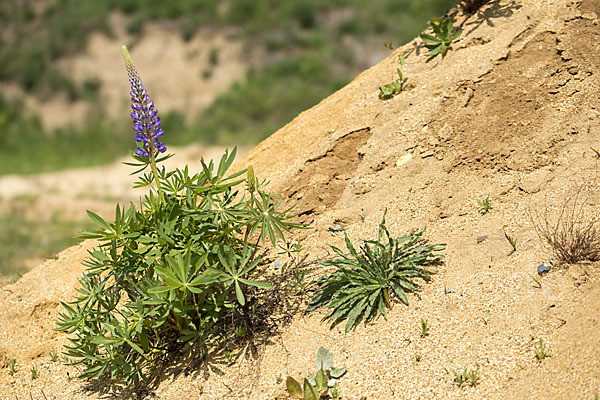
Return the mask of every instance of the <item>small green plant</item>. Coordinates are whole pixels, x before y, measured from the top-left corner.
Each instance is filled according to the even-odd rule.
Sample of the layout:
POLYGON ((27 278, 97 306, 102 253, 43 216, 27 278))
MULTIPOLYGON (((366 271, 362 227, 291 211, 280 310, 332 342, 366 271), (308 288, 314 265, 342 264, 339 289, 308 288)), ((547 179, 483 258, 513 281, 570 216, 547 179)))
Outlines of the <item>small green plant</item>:
POLYGON ((516 239, 512 237, 504 230, 504 236, 507 241, 508 241, 512 248, 512 253, 514 253, 516 251, 517 243, 516 239))
POLYGON ((492 204, 490 198, 490 194, 488 193, 487 197, 483 199, 477 199, 477 203, 478 203, 480 207, 479 212, 483 215, 487 214, 492 208, 492 204))
MULTIPOLYGON (((397 68, 397 73, 399 78, 388 84, 383 85, 379 87, 379 99, 388 99, 399 93, 403 90, 404 81, 403 74, 400 68, 397 68)), ((399 58, 400 64, 404 65, 405 61, 404 56, 400 54, 399 58)))
POLYGON ((48 354, 51 361, 54 362, 58 361, 58 353, 54 347, 53 347, 49 353, 48 354))
POLYGON ((17 372, 16 365, 16 360, 14 359, 10 359, 8 363, 9 371, 11 375, 16 373, 17 372))
POLYGON ((536 346, 534 348, 534 353, 537 359, 540 361, 544 359, 549 356, 549 354, 547 348, 545 343, 544 345, 543 339, 540 337, 538 341, 536 346))
POLYGON ((37 368, 35 364, 32 364, 32 366, 30 370, 31 372, 31 377, 33 380, 38 378, 39 376, 37 368))
POLYGON ((302 385, 289 375, 286 380, 286 387, 289 394, 297 398, 308 400, 331 399, 338 399, 340 395, 337 385, 337 379, 341 378, 346 372, 346 367, 333 368, 332 363, 333 359, 331 353, 323 347, 320 347, 317 352, 316 362, 317 372, 302 381, 302 385))
POLYGON ((276 378, 276 384, 278 385, 282 383, 283 381, 283 377, 282 373, 279 373, 278 377, 277 375, 276 378))
POLYGON ((421 319, 420 323, 421 331, 420 333, 421 337, 425 337, 429 335, 429 330, 428 321, 423 319, 421 319))
POLYGON ((462 33, 462 28, 454 28, 453 24, 450 18, 445 18, 441 19, 437 18, 432 18, 430 21, 430 25, 433 30, 435 36, 423 33, 419 35, 425 43, 425 47, 429 50, 429 53, 425 54, 427 57, 432 58, 438 55, 442 55, 443 58, 451 47, 451 45, 462 33))
POLYGON ((302 251, 302 245, 300 242, 290 241, 283 244, 277 246, 281 250, 277 253, 280 255, 285 255, 289 258, 290 258, 299 253, 302 251))
POLYGON ((332 328, 339 323, 346 319, 345 332, 350 331, 362 318, 367 322, 386 313, 386 308, 391 308, 393 296, 408 306, 406 293, 419 291, 420 287, 413 281, 420 278, 428 282, 435 271, 430 267, 442 263, 444 255, 436 252, 445 249, 445 244, 429 244, 423 237, 424 229, 417 233, 395 239, 391 237, 385 225, 385 212, 379 227, 378 240, 365 240, 358 253, 346 233, 345 242, 350 256, 345 255, 339 248, 332 246, 333 251, 342 258, 320 262, 322 265, 337 267, 336 271, 315 281, 316 292, 309 304, 308 311, 323 307, 330 309, 323 319, 330 319, 332 328))
POLYGON ((300 295, 305 293, 310 283, 306 279, 306 270, 300 268, 292 270, 292 292, 296 295, 300 295))
POLYGON ((420 362, 422 358, 421 354, 417 353, 415 353, 415 360, 416 362, 420 362))
POLYGON ((465 368, 462 373, 453 372, 455 377, 454 380, 458 387, 462 387, 465 385, 476 386, 479 382, 479 373, 478 368, 471 370, 465 368))

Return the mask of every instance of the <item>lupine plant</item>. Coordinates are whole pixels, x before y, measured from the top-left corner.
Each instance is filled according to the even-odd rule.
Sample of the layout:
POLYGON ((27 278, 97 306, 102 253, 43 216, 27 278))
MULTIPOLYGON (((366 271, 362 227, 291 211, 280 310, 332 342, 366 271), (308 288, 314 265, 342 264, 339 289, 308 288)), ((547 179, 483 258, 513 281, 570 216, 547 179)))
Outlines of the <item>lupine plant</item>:
POLYGON ((163 134, 158 113, 134 66, 127 49, 122 48, 131 87, 131 102, 134 136, 138 146, 129 165, 135 167, 139 178, 134 187, 145 187, 149 190, 138 206, 131 204, 127 210, 117 205, 114 223, 109 223, 92 211, 87 212, 99 228, 83 232, 82 237, 100 241, 99 246, 91 251, 84 263, 86 270, 80 281, 76 299, 62 304, 57 330, 71 334, 64 353, 70 365, 83 365, 82 378, 101 378, 121 379, 127 384, 138 385, 173 354, 187 353, 200 358, 225 338, 244 331, 244 337, 253 327, 253 314, 261 295, 272 286, 261 277, 261 262, 265 241, 274 247, 291 229, 305 227, 292 221, 291 208, 284 208, 280 198, 266 191, 266 181, 259 181, 251 168, 226 175, 237 152, 225 152, 218 165, 201 160, 202 171, 191 174, 188 168, 167 171, 158 165, 172 155, 161 156, 167 149, 159 139, 163 134))

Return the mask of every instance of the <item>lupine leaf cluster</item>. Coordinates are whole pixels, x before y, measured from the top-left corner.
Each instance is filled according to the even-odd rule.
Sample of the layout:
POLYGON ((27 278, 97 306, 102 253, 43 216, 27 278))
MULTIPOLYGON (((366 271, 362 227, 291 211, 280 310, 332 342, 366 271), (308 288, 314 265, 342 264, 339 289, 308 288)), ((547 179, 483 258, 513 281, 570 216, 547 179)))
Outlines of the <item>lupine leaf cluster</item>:
MULTIPOLYGON (((140 178, 135 186, 149 188, 138 206, 132 204, 126 209, 117 204, 114 222, 110 223, 89 210, 88 215, 99 227, 82 233, 82 238, 99 240, 99 244, 83 263, 86 269, 79 282, 78 293, 74 300, 62 303, 63 309, 59 316, 57 330, 70 334, 64 353, 70 364, 83 366, 82 378, 102 378, 121 379, 128 384, 137 385, 148 378, 160 363, 174 354, 190 354, 201 357, 221 341, 251 323, 250 315, 258 300, 258 293, 272 287, 261 274, 261 261, 265 242, 274 246, 279 241, 285 241, 288 231, 304 226, 291 221, 291 208, 283 207, 280 198, 266 191, 266 181, 259 181, 251 168, 231 174, 226 173, 234 160, 236 151, 226 152, 218 163, 201 161, 201 171, 192 174, 187 167, 168 171, 157 166, 164 158, 155 157, 164 150, 157 140, 155 126, 135 129, 136 141, 143 144, 132 156, 140 178)), ((141 98, 139 105, 141 112, 149 112, 149 99, 141 98)))
POLYGON ((346 247, 350 254, 346 255, 341 249, 331 245, 333 251, 341 258, 321 262, 322 265, 336 267, 334 272, 315 281, 316 291, 309 304, 308 311, 323 307, 330 309, 323 319, 330 320, 332 328, 346 319, 345 332, 351 331, 362 319, 366 322, 386 313, 386 309, 391 307, 393 297, 408 305, 406 293, 419 291, 421 287, 415 282, 416 278, 428 281, 435 270, 430 267, 442 263, 444 255, 436 252, 445 249, 445 244, 429 244, 423 237, 424 229, 414 234, 393 239, 385 225, 385 212, 379 227, 378 240, 365 240, 358 252, 346 234, 345 239, 346 247))
POLYGON ((462 33, 462 28, 455 28, 450 18, 432 18, 430 21, 430 25, 433 31, 434 35, 426 34, 424 33, 420 34, 421 39, 425 42, 425 47, 430 51, 425 55, 431 58, 440 55, 445 56, 452 44, 462 33))

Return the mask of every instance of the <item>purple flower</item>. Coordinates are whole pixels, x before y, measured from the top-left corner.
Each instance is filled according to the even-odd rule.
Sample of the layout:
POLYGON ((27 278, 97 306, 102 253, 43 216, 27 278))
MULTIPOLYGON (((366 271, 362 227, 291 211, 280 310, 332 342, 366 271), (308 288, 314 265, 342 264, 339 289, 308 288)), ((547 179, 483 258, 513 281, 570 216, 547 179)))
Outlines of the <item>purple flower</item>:
POLYGON ((128 74, 131 89, 130 93, 131 99, 131 116, 133 119, 134 140, 140 144, 135 152, 136 155, 147 158, 160 152, 166 152, 166 146, 158 139, 165 133, 161 127, 160 119, 158 112, 150 98, 134 66, 126 46, 122 46, 122 49, 128 74))

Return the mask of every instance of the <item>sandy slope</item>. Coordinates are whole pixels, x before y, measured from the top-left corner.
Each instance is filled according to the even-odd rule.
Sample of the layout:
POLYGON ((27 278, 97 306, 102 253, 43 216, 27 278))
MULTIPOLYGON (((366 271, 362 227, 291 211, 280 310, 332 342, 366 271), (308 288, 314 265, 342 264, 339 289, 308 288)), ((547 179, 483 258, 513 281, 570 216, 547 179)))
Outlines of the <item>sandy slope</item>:
MULTIPOLYGON (((238 168, 252 163, 258 175, 270 177, 273 189, 296 201, 304 219, 313 222, 314 231, 305 235, 306 247, 315 258, 327 254, 327 243, 341 245, 342 239, 326 229, 339 222, 354 240, 372 238, 384 209, 388 208, 388 226, 395 235, 425 226, 432 241, 448 243, 446 264, 409 307, 396 305, 386 319, 358 328, 348 335, 319 322, 320 314, 299 315, 253 357, 241 357, 231 368, 217 359, 190 373, 167 377, 146 399, 286 398, 283 385, 275 382, 279 374, 299 377, 311 374, 316 350, 320 344, 331 349, 335 362, 349 368, 340 385, 345 399, 591 399, 600 389, 600 329, 597 311, 600 304, 599 265, 584 264, 552 268, 551 272, 539 278, 536 265, 550 260, 527 216, 527 210, 555 210, 573 185, 585 184, 586 206, 594 213, 599 203, 597 159, 590 147, 599 148, 600 121, 599 2, 591 0, 494 1, 465 23, 463 38, 445 58, 425 62, 418 39, 408 44, 264 141, 238 164, 238 168), (377 99, 377 87, 392 80, 400 52, 409 54, 404 68, 408 89, 389 101, 377 99), (477 387, 457 388, 451 371, 479 367, 481 382, 477 387), (540 362, 535 359, 532 348, 540 336, 548 345, 551 356, 540 362), (494 207, 488 215, 479 215, 476 200, 490 194, 494 207), (419 319, 429 320, 430 337, 419 337, 419 319), (504 230, 517 239, 517 251, 512 253, 502 234, 504 230), (489 236, 479 244, 478 236, 489 236)), ((14 284, 0 289, 0 367, 15 357, 21 370, 12 377, 6 368, 0 369, 0 398, 116 398, 130 396, 86 390, 85 384, 70 379, 75 370, 50 362, 45 352, 65 342, 65 338, 52 330, 59 300, 69 299, 81 270, 79 263, 92 242, 63 251, 58 260, 45 263, 14 284), (40 378, 32 381, 28 373, 31 362, 40 365, 40 378)))

